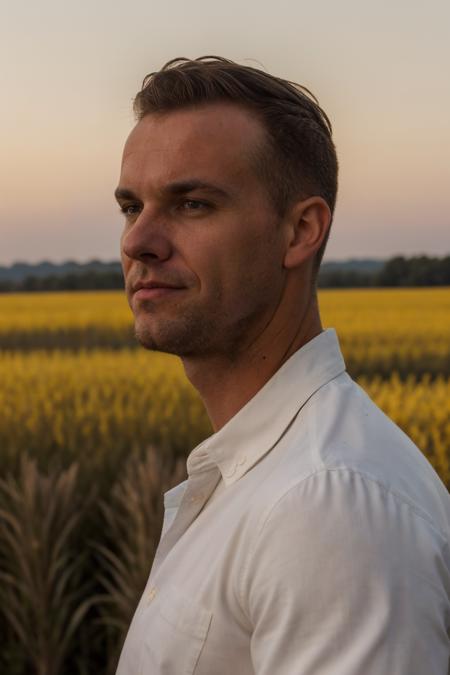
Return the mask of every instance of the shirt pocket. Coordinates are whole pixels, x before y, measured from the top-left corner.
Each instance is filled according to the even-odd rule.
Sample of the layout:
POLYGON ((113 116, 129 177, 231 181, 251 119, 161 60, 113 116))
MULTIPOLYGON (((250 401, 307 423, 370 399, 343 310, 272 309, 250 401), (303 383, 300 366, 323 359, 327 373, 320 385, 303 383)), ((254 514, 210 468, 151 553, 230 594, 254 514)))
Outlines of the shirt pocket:
POLYGON ((187 596, 179 589, 174 586, 170 586, 160 590, 158 605, 153 615, 144 643, 142 665, 140 671, 141 675, 193 675, 203 646, 207 636, 212 617, 212 613, 199 603, 187 596))

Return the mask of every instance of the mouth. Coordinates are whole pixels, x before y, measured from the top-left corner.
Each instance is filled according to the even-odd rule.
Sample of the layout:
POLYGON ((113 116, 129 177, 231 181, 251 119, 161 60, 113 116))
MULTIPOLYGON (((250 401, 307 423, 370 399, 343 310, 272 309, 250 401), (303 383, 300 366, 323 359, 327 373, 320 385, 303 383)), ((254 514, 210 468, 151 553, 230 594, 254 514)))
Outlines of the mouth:
POLYGON ((132 295, 135 300, 153 300, 161 298, 166 298, 184 289, 183 287, 166 284, 162 282, 154 281, 156 282, 138 283, 132 287, 132 295))
POLYGON ((168 287, 154 287, 150 288, 142 288, 133 293, 133 297, 137 300, 145 300, 168 297, 178 291, 183 290, 182 288, 168 287))

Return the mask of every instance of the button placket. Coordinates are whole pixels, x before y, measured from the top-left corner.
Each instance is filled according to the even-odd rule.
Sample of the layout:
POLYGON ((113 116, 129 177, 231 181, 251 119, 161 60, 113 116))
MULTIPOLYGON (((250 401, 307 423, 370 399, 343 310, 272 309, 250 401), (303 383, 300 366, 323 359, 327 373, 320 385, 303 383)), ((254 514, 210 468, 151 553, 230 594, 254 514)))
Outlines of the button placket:
POLYGON ((152 575, 156 574, 162 562, 176 543, 199 514, 210 495, 214 490, 220 479, 220 473, 216 466, 215 468, 206 475, 202 472, 201 474, 191 474, 188 479, 187 487, 176 515, 171 525, 160 542, 157 550, 155 556, 152 569, 152 575))

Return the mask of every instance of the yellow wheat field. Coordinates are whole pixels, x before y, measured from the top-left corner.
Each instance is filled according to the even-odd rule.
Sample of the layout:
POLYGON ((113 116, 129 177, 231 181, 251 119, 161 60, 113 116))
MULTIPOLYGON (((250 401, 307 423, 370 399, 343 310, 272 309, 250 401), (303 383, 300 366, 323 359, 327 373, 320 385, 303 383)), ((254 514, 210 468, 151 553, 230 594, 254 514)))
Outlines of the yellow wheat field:
MULTIPOLYGON (((386 376, 397 369, 404 377, 411 373, 450 374, 450 288, 422 289, 369 289, 323 290, 318 294, 325 326, 334 326, 337 330, 349 370, 354 376, 379 373, 386 376)), ((123 292, 105 292, 49 293, 0 295, 0 349, 33 349, 39 348, 55 349, 114 348, 135 346, 132 327, 132 317, 123 292)))
MULTIPOLYGON (((374 331, 378 334, 404 336, 412 334, 437 338, 443 334, 450 335, 450 287, 441 288, 401 289, 326 289, 318 291, 322 314, 326 325, 335 325, 345 337, 350 333, 359 337, 374 331)), ((129 330, 132 324, 132 318, 124 293, 120 291, 101 291, 97 292, 65 292, 0 294, 0 336, 12 331, 36 332, 40 330, 47 332, 70 329, 129 330)))
MULTIPOLYGON (((0 296, 0 346, 7 347, 0 357, 0 465, 11 465, 22 452, 36 457, 44 465, 57 461, 67 464, 75 458, 94 470, 113 470, 121 458, 153 444, 183 456, 210 432, 210 426, 198 397, 188 383, 177 359, 134 348, 131 313, 122 292, 81 293, 12 294, 0 296)), ((439 289, 363 290, 325 290, 319 295, 324 324, 337 329, 350 374, 357 377, 372 397, 406 432, 428 456, 445 481, 449 481, 448 452, 450 436, 450 288, 439 289)))
MULTIPOLYGON (((45 465, 58 458, 65 465, 76 458, 91 471, 106 471, 108 466, 113 469, 122 458, 154 444, 174 454, 185 455, 202 439, 210 433, 210 426, 198 397, 187 381, 177 359, 140 350, 74 352, 56 352, 50 354, 34 353, 8 353, 0 361, 0 376, 2 383, 0 391, 0 462, 11 464, 21 451, 34 456, 45 465)), ((375 401, 421 448, 446 482, 450 479, 447 453, 450 443, 450 380, 441 376, 432 381, 426 376, 417 381, 413 376, 403 383, 396 374, 389 379, 361 378, 360 382, 375 401)))
POLYGON ((7 349, 73 349, 133 346, 132 316, 126 300, 124 292, 115 291, 93 292, 15 293, 0 295, 0 348, 7 349))
POLYGON ((106 350, 74 353, 54 351, 50 353, 34 352, 29 353, 9 352, 0 359, 0 449, 0 463, 14 464, 15 457, 22 452, 36 457, 43 467, 56 460, 66 466, 75 459, 93 469, 114 468, 121 458, 143 450, 152 444, 178 455, 185 454, 210 432, 209 423, 200 401, 185 377, 179 361, 174 357, 152 354, 143 350, 106 350))
POLYGON ((354 375, 373 374, 389 375, 396 370, 404 376, 415 373, 450 374, 450 288, 425 289, 364 289, 328 290, 320 292, 319 299, 325 325, 336 327, 349 371, 354 375))
POLYGON ((98 292, 70 292, 14 293, 0 295, 0 334, 4 335, 13 330, 20 331, 37 332, 41 330, 48 332, 71 329, 121 329, 129 327, 133 320, 123 291, 100 291, 98 292))

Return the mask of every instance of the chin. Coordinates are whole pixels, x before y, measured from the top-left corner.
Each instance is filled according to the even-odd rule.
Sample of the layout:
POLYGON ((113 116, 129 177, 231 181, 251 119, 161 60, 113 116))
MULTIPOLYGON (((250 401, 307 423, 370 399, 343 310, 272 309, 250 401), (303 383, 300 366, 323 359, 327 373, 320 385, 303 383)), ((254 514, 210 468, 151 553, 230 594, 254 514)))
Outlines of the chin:
POLYGON ((185 357, 203 356, 216 352, 217 348, 214 337, 215 332, 211 324, 186 315, 181 319, 169 321, 157 325, 146 321, 136 321, 135 328, 135 336, 137 340, 145 349, 185 357))
POLYGON ((188 355, 192 350, 192 346, 190 343, 189 336, 182 332, 162 330, 161 331, 151 330, 146 326, 136 326, 135 331, 136 340, 147 350, 182 356, 188 355))
POLYGON ((169 345, 166 344, 167 340, 162 339, 156 335, 155 336, 155 331, 149 329, 148 327, 136 325, 135 328, 135 337, 138 343, 146 349, 154 351, 167 352, 169 345))

